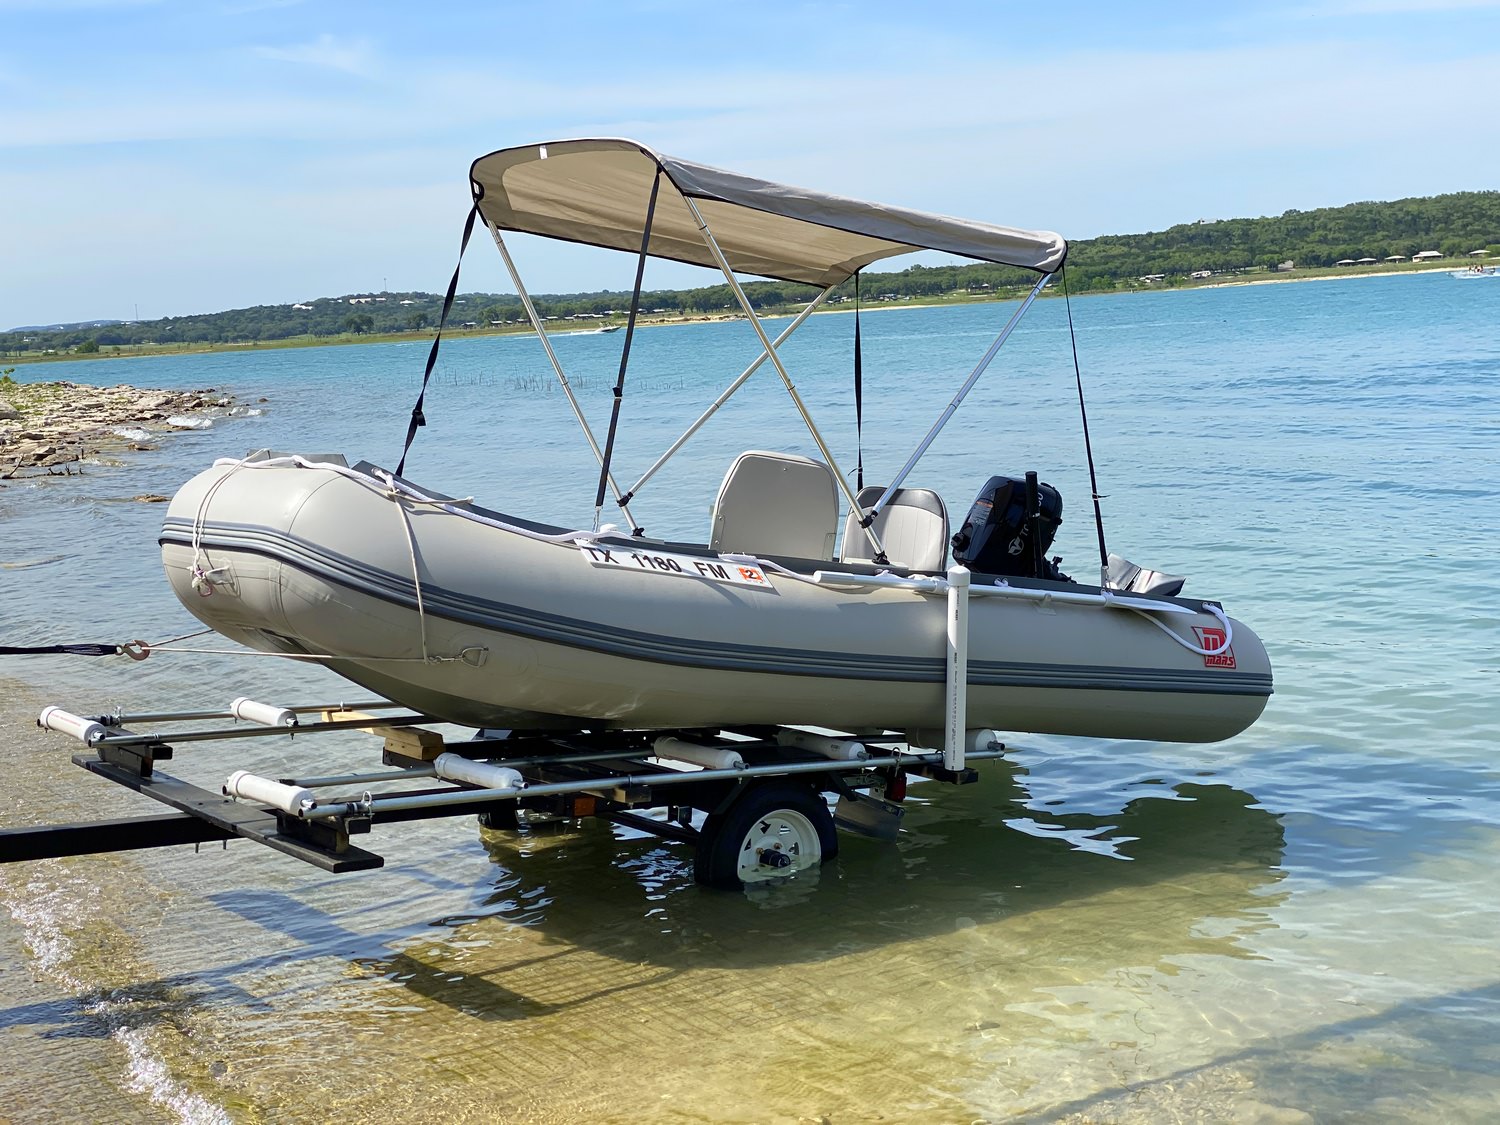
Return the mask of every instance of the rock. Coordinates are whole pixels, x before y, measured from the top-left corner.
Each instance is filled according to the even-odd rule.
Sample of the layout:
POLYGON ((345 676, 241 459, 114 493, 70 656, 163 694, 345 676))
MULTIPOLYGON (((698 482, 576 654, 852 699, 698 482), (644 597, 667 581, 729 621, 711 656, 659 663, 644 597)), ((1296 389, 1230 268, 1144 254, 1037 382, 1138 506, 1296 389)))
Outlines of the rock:
POLYGON ((55 475, 72 474, 80 462, 95 459, 101 450, 149 451, 158 447, 155 441, 143 441, 144 434, 128 435, 114 432, 127 426, 137 430, 158 431, 206 426, 213 416, 236 412, 233 397, 215 389, 177 390, 138 388, 123 384, 107 388, 61 381, 5 385, 5 397, 0 399, 0 446, 5 454, 0 466, 0 481, 29 472, 45 471, 55 475), (198 426, 171 426, 167 419, 179 416, 193 417, 205 415, 198 426), (20 425, 4 426, 7 419, 20 425))
POLYGON ((148 503, 163 503, 169 500, 168 496, 152 493, 143 493, 133 497, 133 501, 148 503))

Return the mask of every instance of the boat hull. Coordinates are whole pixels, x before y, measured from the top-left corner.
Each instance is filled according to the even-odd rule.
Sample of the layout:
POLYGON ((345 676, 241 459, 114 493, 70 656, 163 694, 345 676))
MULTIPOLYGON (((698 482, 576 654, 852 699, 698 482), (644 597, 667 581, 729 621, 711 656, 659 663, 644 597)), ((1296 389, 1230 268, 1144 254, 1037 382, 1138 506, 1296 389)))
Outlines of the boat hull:
MULTIPOLYGON (((171 503, 160 542, 166 573, 183 604, 209 627, 254 649, 308 654, 353 682, 435 718, 485 728, 671 728, 774 724, 819 725, 843 730, 943 728, 947 599, 906 589, 814 585, 762 567, 763 584, 726 581, 651 563, 686 559, 683 546, 626 540, 598 542, 592 549, 492 526, 434 506, 400 502, 346 473, 316 467, 215 468, 187 483, 171 503)), ((1258 718, 1272 687, 1266 650, 1248 627, 1233 621, 1232 655, 1204 657, 1176 642, 1142 614, 1100 606, 976 596, 972 601, 967 726, 1004 730, 1192 742, 1230 738, 1258 718)), ((1192 645, 1221 622, 1202 608, 1192 614, 1162 615, 1165 624, 1192 645)), ((739 564, 698 548, 703 567, 734 572, 739 564)))

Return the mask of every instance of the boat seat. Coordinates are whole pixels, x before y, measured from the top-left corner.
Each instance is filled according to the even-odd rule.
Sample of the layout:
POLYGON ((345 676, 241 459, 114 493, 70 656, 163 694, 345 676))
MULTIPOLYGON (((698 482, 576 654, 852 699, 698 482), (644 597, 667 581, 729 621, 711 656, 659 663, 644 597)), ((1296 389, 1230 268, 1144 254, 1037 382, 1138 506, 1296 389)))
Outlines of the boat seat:
POLYGON ((1109 588, 1123 592, 1177 596, 1186 582, 1185 576, 1173 575, 1144 568, 1112 552, 1107 555, 1106 581, 1109 588))
POLYGON ((837 483, 833 471, 822 462, 791 454, 749 450, 739 455, 727 472, 715 501, 709 543, 713 550, 728 554, 780 555, 823 560, 831 560, 838 530, 839 505, 837 483))
MULTIPOLYGON (((902 488, 895 492, 885 508, 876 516, 873 527, 885 548, 890 564, 917 571, 940 571, 944 569, 949 537, 949 522, 945 506, 940 496, 932 490, 902 488)), ((845 561, 867 561, 873 559, 873 548, 868 537, 860 526, 858 513, 851 511, 846 518, 841 559, 845 561)), ((861 508, 866 510, 877 501, 885 491, 884 487, 872 486, 860 490, 857 500, 861 508)))

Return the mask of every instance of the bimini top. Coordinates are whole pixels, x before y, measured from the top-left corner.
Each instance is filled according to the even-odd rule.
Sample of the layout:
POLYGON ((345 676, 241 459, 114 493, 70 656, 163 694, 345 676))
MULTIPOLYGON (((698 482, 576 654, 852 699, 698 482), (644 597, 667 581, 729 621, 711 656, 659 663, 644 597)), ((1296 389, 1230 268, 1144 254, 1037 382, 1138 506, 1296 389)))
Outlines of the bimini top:
POLYGON ((1050 274, 1062 265, 1068 245, 1058 234, 1021 230, 866 202, 774 183, 660 155, 639 142, 621 139, 576 139, 500 150, 475 160, 470 172, 480 216, 494 227, 639 253, 654 175, 663 176, 652 224, 648 252, 653 256, 713 267, 718 266, 685 200, 693 199, 734 272, 828 287, 840 283, 871 262, 927 248, 1050 274))

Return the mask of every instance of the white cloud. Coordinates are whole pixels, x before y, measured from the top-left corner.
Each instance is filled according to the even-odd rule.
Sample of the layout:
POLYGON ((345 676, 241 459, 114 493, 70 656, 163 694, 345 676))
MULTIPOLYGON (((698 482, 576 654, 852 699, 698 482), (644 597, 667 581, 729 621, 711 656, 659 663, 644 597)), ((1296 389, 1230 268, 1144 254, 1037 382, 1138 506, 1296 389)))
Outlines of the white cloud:
MULTIPOLYGON (((1481 149, 1457 164, 1431 154, 1474 150, 1473 137, 1489 135, 1493 98, 1453 96, 1452 73, 1500 74, 1500 51, 1477 36, 1458 58, 1430 58, 1397 42, 1328 37, 1323 40, 1181 51, 1110 49, 996 57, 978 45, 915 52, 898 67, 855 55, 818 70, 752 65, 744 56, 629 75, 569 55, 489 66, 469 58, 404 50, 397 68, 365 40, 327 36, 299 45, 226 50, 197 68, 137 65, 34 88, 34 109, 0 116, 7 198, 31 220, 19 260, 68 262, 75 283, 41 276, 35 266, 0 294, 0 304, 30 322, 102 314, 96 306, 73 310, 80 271, 110 286, 159 293, 165 311, 215 307, 361 287, 375 270, 395 285, 437 288, 450 269, 469 159, 496 148, 568 135, 631 135, 670 154, 822 190, 1084 237, 1153 229, 1205 215, 1232 217, 1489 186, 1500 179, 1500 157, 1481 149), (75 221, 80 211, 111 231, 108 248, 94 245, 75 221), (355 91, 326 80, 347 72, 368 75, 355 91), (210 231, 217 265, 191 257, 210 231), (170 268, 162 246, 188 259, 170 268)), ((528 279, 538 291, 590 287, 610 275, 549 251, 528 279)), ((503 277, 487 278, 476 261, 475 284, 504 287, 503 277)))
POLYGON ((260 46, 252 48, 253 53, 264 58, 313 66, 366 77, 375 73, 375 52, 367 40, 342 40, 325 33, 312 42, 281 47, 260 46))

